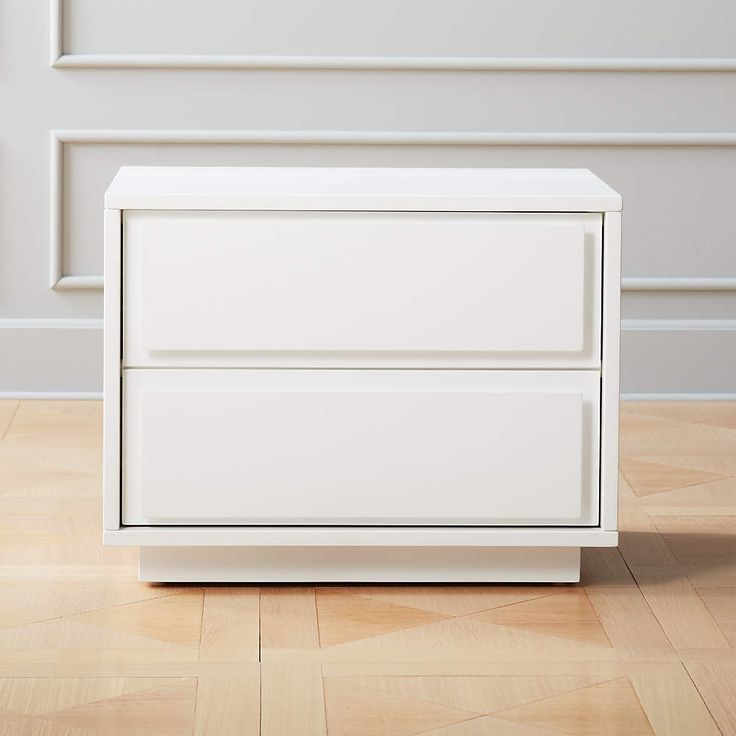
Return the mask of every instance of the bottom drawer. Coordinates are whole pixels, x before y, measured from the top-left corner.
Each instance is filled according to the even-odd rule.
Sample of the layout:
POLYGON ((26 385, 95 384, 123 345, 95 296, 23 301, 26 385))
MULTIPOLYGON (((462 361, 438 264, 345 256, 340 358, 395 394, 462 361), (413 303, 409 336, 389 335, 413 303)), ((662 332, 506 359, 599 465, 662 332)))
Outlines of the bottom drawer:
POLYGON ((122 503, 124 525, 346 524, 351 525, 598 525, 599 374, 595 372, 388 370, 130 370, 124 372, 123 396, 122 503))

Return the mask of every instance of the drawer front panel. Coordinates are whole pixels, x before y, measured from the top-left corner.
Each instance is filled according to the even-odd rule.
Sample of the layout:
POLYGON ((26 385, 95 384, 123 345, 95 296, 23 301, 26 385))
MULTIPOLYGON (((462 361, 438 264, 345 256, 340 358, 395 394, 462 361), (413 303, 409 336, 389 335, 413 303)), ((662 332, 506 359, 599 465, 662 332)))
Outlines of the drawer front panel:
POLYGON ((123 523, 130 525, 200 524, 257 524, 598 525, 599 376, 594 372, 487 371, 221 370, 126 370, 124 376, 123 455, 123 523))
POLYGON ((397 367, 599 367, 600 359, 601 216, 596 214, 392 213, 129 211, 124 218, 124 363, 128 366, 206 367, 211 366, 397 367))

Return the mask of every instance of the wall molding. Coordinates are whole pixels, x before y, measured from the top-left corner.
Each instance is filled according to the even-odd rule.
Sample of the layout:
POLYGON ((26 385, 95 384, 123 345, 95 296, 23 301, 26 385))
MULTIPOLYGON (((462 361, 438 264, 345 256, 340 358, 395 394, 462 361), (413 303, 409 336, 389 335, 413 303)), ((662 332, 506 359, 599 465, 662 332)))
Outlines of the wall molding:
POLYGON ((103 320, 99 318, 52 318, 48 319, 42 318, 4 318, 0 320, 0 330, 19 329, 27 330, 32 329, 103 329, 103 320))
POLYGON ((630 277, 622 279, 622 290, 633 292, 667 291, 672 292, 727 292, 736 291, 736 277, 721 278, 701 277, 630 277))
POLYGON ((57 391, 0 391, 0 400, 103 400, 103 392, 57 391))
POLYGON ((75 290, 101 290, 103 286, 102 276, 84 276, 64 275, 63 270, 64 245, 63 240, 63 147, 65 139, 53 130, 50 138, 49 233, 49 282, 50 288, 58 291, 75 290))
MULTIPOLYGON (((736 319, 648 319, 622 319, 622 330, 633 330, 642 329, 653 330, 723 330, 736 331, 736 319)), ((19 329, 27 330, 32 329, 59 329, 63 330, 74 329, 99 330, 103 329, 104 322, 102 318, 0 318, 0 330, 19 329)))
POLYGON ((691 331, 702 332, 721 331, 736 332, 736 319, 621 319, 621 331, 654 331, 658 332, 679 331, 691 331))
POLYGON ((63 54, 54 57, 55 49, 52 53, 51 66, 55 68, 100 69, 163 69, 184 70, 189 69, 318 70, 396 71, 500 71, 558 72, 736 72, 736 58, 621 58, 547 57, 534 58, 514 57, 410 57, 387 56, 365 57, 343 56, 261 56, 203 54, 195 55, 173 54, 63 54))
MULTIPOLYGON (((736 363, 736 319, 726 320, 624 320, 622 324, 622 341, 629 357, 625 363, 622 385, 625 399, 643 400, 652 399, 736 400, 736 379, 730 366, 736 363), (717 363, 703 358, 714 353, 723 356, 717 363)), ((101 395, 103 326, 102 319, 1 319, 0 324, 0 353, 7 358, 0 363, 0 398, 50 398, 95 399, 101 395)))
POLYGON ((624 399, 713 399, 728 400, 736 395, 736 376, 731 366, 736 365, 736 319, 719 319, 713 320, 679 319, 644 320, 622 320, 622 355, 627 356, 622 365, 621 387, 624 399), (716 361, 711 356, 719 356, 716 361))
POLYGON ((693 392, 671 393, 661 393, 652 392, 648 393, 623 393, 619 396, 622 402, 635 401, 736 401, 736 392, 714 393, 699 393, 693 392))
POLYGON ((64 52, 63 24, 64 0, 50 0, 49 18, 50 66, 57 68, 117 69, 254 69, 288 70, 309 69, 315 70, 442 71, 630 72, 736 72, 736 58, 687 57, 677 58, 631 57, 598 58, 590 57, 432 57, 322 55, 318 56, 207 54, 68 54, 64 52))
MULTIPOLYGON (((688 392, 686 393, 629 393, 621 394, 621 401, 625 402, 632 401, 736 401, 736 393, 698 393, 688 392)), ((102 401, 104 392, 63 391, 0 391, 0 400, 91 400, 102 401)))
MULTIPOLYGON (((686 132, 680 133, 626 132, 504 132, 325 130, 176 130, 55 129, 50 131, 50 171, 49 280, 50 288, 60 291, 75 290, 101 290, 104 282, 101 275, 72 275, 63 273, 63 213, 64 147, 65 143, 94 144, 136 143, 149 144, 209 144, 294 145, 480 146, 700 147, 736 146, 736 132, 686 132)), ((635 277, 622 279, 623 291, 736 291, 736 278, 706 278, 635 277)))
POLYGON ((60 142, 99 143, 230 143, 288 145, 372 145, 455 146, 550 146, 703 147, 736 146, 736 132, 506 132, 462 131, 332 130, 324 129, 302 130, 148 129, 56 129, 51 132, 60 142))
POLYGON ((44 319, 25 318, 21 319, 0 319, 0 352, 3 356, 0 366, 0 398, 96 398, 102 388, 102 350, 103 324, 101 319, 44 319))

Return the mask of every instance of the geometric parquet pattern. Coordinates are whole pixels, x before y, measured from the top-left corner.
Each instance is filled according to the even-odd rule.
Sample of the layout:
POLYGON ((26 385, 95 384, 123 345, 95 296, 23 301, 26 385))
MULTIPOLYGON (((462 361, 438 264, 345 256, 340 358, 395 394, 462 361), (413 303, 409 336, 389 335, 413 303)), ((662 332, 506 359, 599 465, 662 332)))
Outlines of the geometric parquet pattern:
POLYGON ((210 736, 225 735, 436 736, 607 736, 736 734, 736 405, 727 403, 626 403, 621 407, 621 548, 583 551, 583 583, 575 586, 220 586, 168 587, 136 582, 137 550, 100 546, 101 406, 100 402, 0 401, 0 736, 210 736))

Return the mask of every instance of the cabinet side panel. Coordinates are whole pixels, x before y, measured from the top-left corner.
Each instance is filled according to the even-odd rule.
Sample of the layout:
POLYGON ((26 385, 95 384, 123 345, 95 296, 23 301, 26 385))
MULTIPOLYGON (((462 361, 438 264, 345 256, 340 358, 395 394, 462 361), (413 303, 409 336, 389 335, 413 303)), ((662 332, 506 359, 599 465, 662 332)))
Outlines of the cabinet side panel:
POLYGON ((120 529, 120 451, 121 331, 121 211, 106 209, 104 217, 104 365, 103 380, 104 402, 103 443, 103 525, 106 530, 120 529))
POLYGON ((621 212, 607 212, 604 219, 603 264, 603 314, 601 412, 601 528, 616 531, 618 515, 618 452, 619 406, 620 332, 621 232, 621 212))

